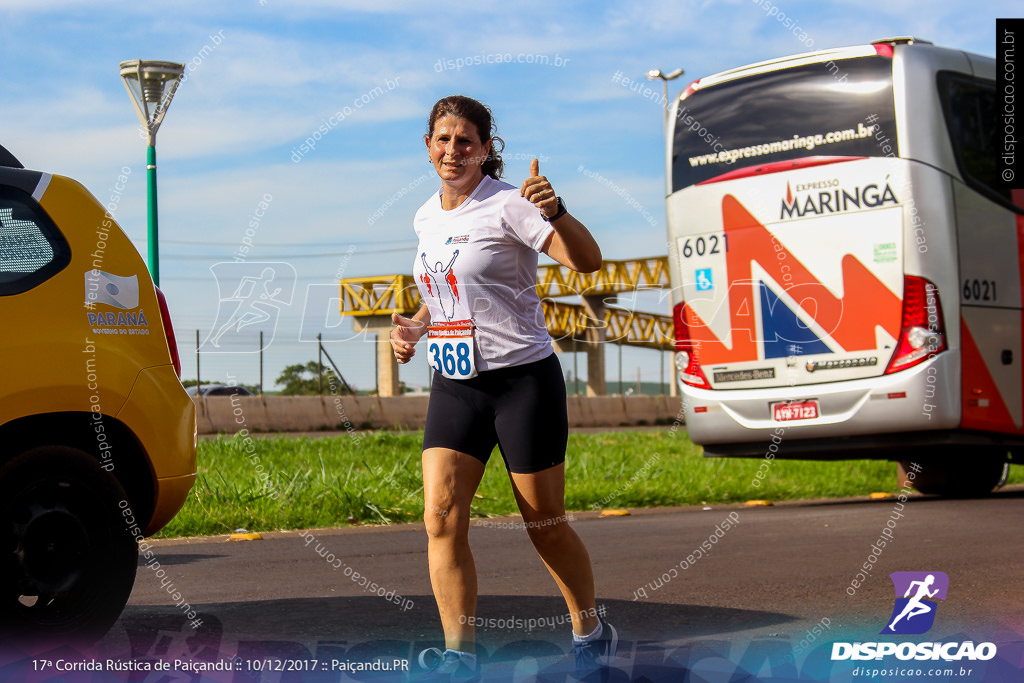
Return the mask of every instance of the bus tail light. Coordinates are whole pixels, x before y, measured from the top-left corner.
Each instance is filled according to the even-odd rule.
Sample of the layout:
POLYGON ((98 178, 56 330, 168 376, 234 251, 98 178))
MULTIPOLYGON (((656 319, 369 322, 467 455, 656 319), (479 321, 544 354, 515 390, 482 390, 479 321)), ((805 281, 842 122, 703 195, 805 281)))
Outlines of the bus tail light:
POLYGON ((910 368, 947 349, 943 317, 937 287, 928 280, 915 276, 905 275, 901 330, 895 351, 886 370, 886 375, 910 368))
POLYGON ((680 380, 686 384, 699 388, 708 389, 712 388, 706 378, 696 357, 696 353, 699 343, 692 341, 689 326, 685 319, 685 303, 679 303, 674 308, 673 312, 675 343, 675 362, 680 380))

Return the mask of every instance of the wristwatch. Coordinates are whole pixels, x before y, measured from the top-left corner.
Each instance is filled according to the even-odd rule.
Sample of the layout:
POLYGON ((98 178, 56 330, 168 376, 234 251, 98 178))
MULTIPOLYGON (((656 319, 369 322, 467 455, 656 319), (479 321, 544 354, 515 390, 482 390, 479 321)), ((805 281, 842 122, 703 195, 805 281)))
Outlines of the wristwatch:
POLYGON ((557 211, 553 216, 549 217, 543 215, 543 213, 541 214, 544 220, 550 222, 562 217, 567 213, 566 207, 561 197, 556 197, 557 201, 557 211))

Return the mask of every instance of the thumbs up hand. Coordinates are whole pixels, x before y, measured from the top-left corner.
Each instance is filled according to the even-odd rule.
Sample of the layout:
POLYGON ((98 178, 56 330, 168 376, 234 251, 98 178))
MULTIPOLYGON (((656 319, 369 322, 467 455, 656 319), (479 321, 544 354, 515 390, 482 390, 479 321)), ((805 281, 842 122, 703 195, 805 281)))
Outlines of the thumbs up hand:
POLYGON ((526 198, 538 208, 546 218, 552 216, 558 211, 558 204, 556 195, 549 181, 539 174, 539 161, 535 157, 531 162, 530 177, 523 182, 521 189, 521 195, 526 198))

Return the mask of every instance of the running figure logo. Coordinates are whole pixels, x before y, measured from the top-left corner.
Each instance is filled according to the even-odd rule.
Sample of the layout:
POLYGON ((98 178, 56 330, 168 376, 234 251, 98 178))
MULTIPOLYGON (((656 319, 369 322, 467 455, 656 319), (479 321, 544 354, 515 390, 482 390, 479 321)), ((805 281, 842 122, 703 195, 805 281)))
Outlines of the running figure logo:
MULTIPOLYGON (((441 261, 437 261, 434 267, 430 266, 425 252, 421 254, 421 260, 426 272, 421 276, 421 280, 426 285, 428 292, 439 300, 443 313, 449 323, 456 319, 456 305, 461 302, 458 287, 458 281, 453 268, 455 262, 460 252, 456 249, 446 267, 441 261)), ((468 318, 464 314, 461 318, 468 318)))
POLYGON ((209 352, 255 352, 259 350, 253 342, 262 330, 267 333, 264 339, 264 349, 273 339, 281 308, 291 304, 297 277, 295 269, 290 264, 282 262, 221 262, 211 266, 220 292, 217 318, 208 337, 203 343, 201 350, 209 352))
POLYGON ((934 622, 937 604, 932 598, 945 601, 949 583, 949 578, 945 573, 936 571, 924 572, 905 572, 890 573, 896 595, 895 605, 887 626, 879 633, 886 634, 899 634, 908 635, 925 633, 931 628, 934 622))

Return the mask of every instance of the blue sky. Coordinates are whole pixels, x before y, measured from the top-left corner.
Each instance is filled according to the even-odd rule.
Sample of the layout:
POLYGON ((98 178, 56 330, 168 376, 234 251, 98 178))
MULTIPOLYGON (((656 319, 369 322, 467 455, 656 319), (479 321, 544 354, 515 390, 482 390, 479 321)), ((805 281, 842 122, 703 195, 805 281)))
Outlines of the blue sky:
MULTIPOLYGON (((334 288, 338 274, 351 277, 410 272, 416 246, 410 222, 416 209, 437 186, 422 141, 430 105, 445 94, 464 93, 491 105, 506 146, 506 181, 519 185, 533 155, 574 214, 591 228, 609 260, 665 255, 663 138, 659 83, 643 81, 650 68, 687 70, 670 88, 670 96, 698 77, 764 59, 906 34, 993 56, 996 17, 1019 14, 1017 2, 989 1, 964 12, 962 2, 901 0, 884 3, 735 0, 696 2, 481 2, 444 5, 387 0, 86 2, 71 0, 1 0, 0 5, 0 141, 28 167, 72 176, 106 203, 123 168, 132 170, 114 215, 142 253, 146 253, 145 140, 118 73, 119 62, 137 58, 183 62, 189 69, 158 134, 161 277, 179 339, 186 378, 195 377, 194 335, 206 338, 217 319, 220 294, 211 266, 236 256, 261 201, 266 205, 252 235, 247 261, 288 262, 297 277, 290 305, 282 306, 276 332, 264 355, 267 387, 286 364, 316 359, 316 344, 299 339, 324 326, 329 349, 351 385, 373 387, 373 346, 308 301, 309 287, 334 288), (652 97, 613 80, 617 74, 657 91, 652 97), (316 148, 299 148, 311 137, 316 148)), ((202 356, 203 380, 256 382, 259 362, 254 353, 230 352, 202 356)), ((661 365, 656 351, 625 350, 624 379, 657 380, 661 365)), ((401 372, 409 384, 424 384, 428 373, 421 356, 401 372)), ((617 350, 608 350, 608 377, 618 378, 617 350)), ((650 299, 642 307, 668 314, 669 303, 650 299)))

